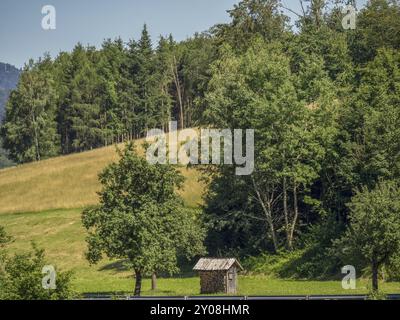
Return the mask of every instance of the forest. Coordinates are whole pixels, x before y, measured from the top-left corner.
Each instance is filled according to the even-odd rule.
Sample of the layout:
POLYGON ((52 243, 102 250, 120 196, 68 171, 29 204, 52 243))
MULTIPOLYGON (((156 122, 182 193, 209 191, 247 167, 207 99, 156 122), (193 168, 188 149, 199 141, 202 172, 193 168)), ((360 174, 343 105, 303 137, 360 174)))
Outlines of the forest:
MULTIPOLYGON (((5 107, 10 91, 15 88, 18 82, 19 75, 20 71, 16 68, 8 64, 0 63, 0 124, 1 124, 5 111, 5 107)), ((1 147, 1 137, 0 140, 0 169, 9 166, 13 164, 11 160, 7 158, 5 151, 1 147)))
POLYGON ((63 52, 53 59, 48 53, 36 61, 31 60, 24 66, 17 88, 11 92, 0 132, 3 146, 12 162, 22 164, 89 150, 144 137, 149 129, 159 128, 167 132, 169 121, 178 121, 178 128, 238 128, 255 130, 255 169, 251 176, 235 176, 235 166, 223 165, 203 168, 208 185, 201 218, 207 228, 206 245, 209 255, 222 256, 254 257, 253 264, 262 259, 277 261, 289 257, 291 262, 278 270, 281 275, 308 278, 322 278, 338 275, 342 266, 352 264, 362 270, 371 265, 373 274, 385 269, 390 277, 398 277, 400 243, 399 188, 400 178, 400 4, 397 0, 371 0, 358 12, 355 30, 345 30, 342 26, 343 15, 340 8, 349 1, 302 0, 303 10, 297 13, 297 24, 290 23, 288 13, 279 0, 242 0, 229 11, 230 23, 218 24, 179 43, 169 34, 151 40, 146 24, 138 40, 106 39, 100 48, 78 44, 69 52, 63 52), (371 241, 378 225, 379 241, 371 241), (363 217, 362 212, 372 212, 371 216, 363 217))

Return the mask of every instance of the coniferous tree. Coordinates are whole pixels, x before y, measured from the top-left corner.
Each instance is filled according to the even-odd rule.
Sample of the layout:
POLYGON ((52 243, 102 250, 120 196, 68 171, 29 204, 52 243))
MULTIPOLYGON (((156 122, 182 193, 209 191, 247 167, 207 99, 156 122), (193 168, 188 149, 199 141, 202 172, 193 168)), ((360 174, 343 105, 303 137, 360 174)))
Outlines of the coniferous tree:
POLYGON ((135 78, 139 87, 140 110, 138 110, 139 114, 139 132, 142 136, 148 129, 154 128, 156 124, 154 120, 154 116, 156 112, 156 99, 155 94, 156 86, 156 82, 154 66, 154 59, 155 59, 150 36, 146 25, 144 25, 141 37, 136 47, 137 61, 138 62, 137 69, 137 73, 135 78))
POLYGON ((88 48, 81 63, 81 67, 74 77, 71 84, 71 103, 69 107, 69 120, 71 124, 70 132, 71 146, 74 151, 81 151, 93 149, 104 145, 104 133, 102 129, 102 118, 107 116, 108 110, 101 110, 101 95, 100 79, 97 73, 94 62, 97 58, 97 54, 93 48, 88 48))

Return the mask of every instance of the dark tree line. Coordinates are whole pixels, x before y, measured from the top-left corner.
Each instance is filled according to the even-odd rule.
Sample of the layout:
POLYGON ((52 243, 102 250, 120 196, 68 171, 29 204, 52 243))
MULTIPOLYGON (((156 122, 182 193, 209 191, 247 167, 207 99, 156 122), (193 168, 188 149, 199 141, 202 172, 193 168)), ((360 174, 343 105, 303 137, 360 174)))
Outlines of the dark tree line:
POLYGON ((208 78, 209 66, 215 55, 215 49, 212 38, 206 34, 197 34, 192 38, 177 44, 172 37, 160 37, 157 46, 153 45, 145 25, 140 40, 125 43, 120 39, 112 40, 106 39, 99 50, 77 44, 71 53, 63 52, 53 60, 47 55, 37 61, 31 61, 25 66, 17 88, 11 93, 2 130, 4 146, 9 152, 10 158, 19 163, 35 161, 61 154, 79 152, 141 137, 145 134, 148 129, 161 127, 167 131, 169 122, 175 119, 179 124, 179 128, 193 126, 196 119, 195 112, 198 101, 204 94, 208 78))

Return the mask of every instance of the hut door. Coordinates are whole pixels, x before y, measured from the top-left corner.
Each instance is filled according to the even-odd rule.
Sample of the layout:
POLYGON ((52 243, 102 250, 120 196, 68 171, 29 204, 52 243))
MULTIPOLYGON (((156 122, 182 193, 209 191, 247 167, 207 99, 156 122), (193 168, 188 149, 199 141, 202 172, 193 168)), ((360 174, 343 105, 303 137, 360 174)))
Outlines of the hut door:
POLYGON ((228 272, 227 281, 227 293, 230 294, 236 294, 236 270, 235 268, 231 268, 228 272))

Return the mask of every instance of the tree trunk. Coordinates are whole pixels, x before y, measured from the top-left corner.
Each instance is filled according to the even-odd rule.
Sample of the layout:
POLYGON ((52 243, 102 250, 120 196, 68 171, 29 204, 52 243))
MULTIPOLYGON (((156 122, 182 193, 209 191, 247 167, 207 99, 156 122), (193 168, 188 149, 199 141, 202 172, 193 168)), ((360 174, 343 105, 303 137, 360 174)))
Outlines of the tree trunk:
POLYGON ((36 157, 36 161, 40 161, 39 141, 38 137, 37 126, 36 118, 34 114, 32 116, 32 121, 34 129, 34 135, 35 145, 36 157))
POLYGON ((278 244, 275 227, 273 222, 272 213, 272 209, 270 203, 268 203, 268 209, 264 202, 260 192, 258 189, 254 179, 254 177, 251 177, 255 191, 257 195, 257 197, 266 217, 267 222, 270 229, 271 234, 275 253, 278 252, 278 244))
POLYGON ((294 185, 293 190, 293 198, 294 214, 293 221, 291 227, 289 239, 289 247, 291 251, 293 247, 293 242, 294 234, 298 219, 299 213, 298 206, 297 191, 297 187, 298 186, 294 185))
POLYGON ((372 288, 374 292, 377 292, 378 290, 378 268, 379 270, 378 264, 375 259, 372 262, 372 288))
POLYGON ((157 276, 155 272, 152 274, 151 283, 151 290, 153 291, 157 290, 157 276))
POLYGON ((283 180, 283 206, 285 222, 285 228, 286 234, 287 240, 286 238, 287 243, 287 247, 290 251, 292 248, 291 249, 290 233, 290 229, 288 212, 287 197, 287 188, 286 177, 284 177, 283 180))
POLYGON ((183 96, 181 90, 181 85, 179 80, 179 76, 177 66, 176 56, 173 56, 173 61, 174 65, 172 67, 172 71, 175 85, 177 92, 178 101, 180 110, 180 121, 181 129, 185 128, 184 127, 184 117, 183 96))
POLYGON ((134 296, 135 296, 139 297, 141 294, 142 276, 141 271, 139 270, 135 270, 135 278, 136 276, 135 285, 134 296))
POLYGON ((267 221, 269 222, 270 228, 271 233, 273 242, 274 248, 275 253, 277 253, 279 248, 278 247, 278 242, 276 234, 276 232, 272 217, 272 211, 270 205, 268 205, 267 216, 267 221))

